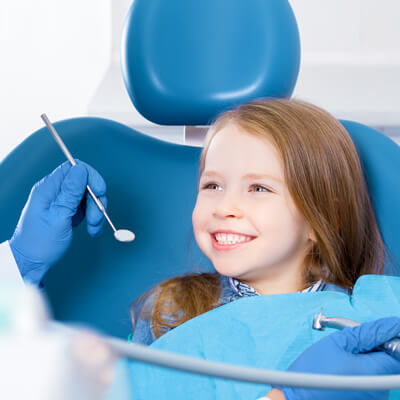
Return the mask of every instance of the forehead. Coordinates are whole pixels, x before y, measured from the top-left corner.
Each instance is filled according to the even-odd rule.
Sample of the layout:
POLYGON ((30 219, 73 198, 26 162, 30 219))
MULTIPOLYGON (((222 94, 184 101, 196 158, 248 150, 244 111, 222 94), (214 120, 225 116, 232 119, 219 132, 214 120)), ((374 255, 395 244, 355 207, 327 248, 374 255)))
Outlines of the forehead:
POLYGON ((283 172, 279 154, 275 147, 269 139, 249 133, 242 128, 233 124, 229 124, 216 133, 210 144, 206 155, 204 173, 212 170, 221 173, 235 173, 243 175, 248 173, 257 174, 267 174, 276 180, 283 182, 283 172))

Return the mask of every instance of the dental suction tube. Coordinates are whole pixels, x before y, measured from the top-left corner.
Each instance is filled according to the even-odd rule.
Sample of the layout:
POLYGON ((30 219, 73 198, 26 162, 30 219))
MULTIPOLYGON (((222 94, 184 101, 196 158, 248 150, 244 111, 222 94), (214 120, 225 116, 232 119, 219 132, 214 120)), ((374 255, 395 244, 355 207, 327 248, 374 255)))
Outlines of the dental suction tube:
POLYGON ((370 375, 362 377, 358 376, 346 376, 289 372, 268 370, 230 365, 228 364, 208 361, 164 351, 153 349, 147 346, 130 343, 115 338, 107 337, 102 338, 117 355, 130 359, 156 365, 203 375, 217 377, 227 379, 247 382, 286 386, 325 389, 370 390, 381 390, 400 389, 400 375, 382 375, 376 376, 370 375))
MULTIPOLYGON (((232 365, 224 363, 205 360, 166 351, 154 349, 147 346, 133 343, 113 337, 100 335, 101 339, 105 342, 116 356, 155 365, 202 375, 252 383, 323 389, 360 390, 383 390, 400 389, 400 375, 387 375, 349 376, 291 372, 270 370, 232 365)), ((48 324, 49 329, 61 330, 72 335, 80 331, 83 327, 74 327, 58 322, 53 321, 48 324)))

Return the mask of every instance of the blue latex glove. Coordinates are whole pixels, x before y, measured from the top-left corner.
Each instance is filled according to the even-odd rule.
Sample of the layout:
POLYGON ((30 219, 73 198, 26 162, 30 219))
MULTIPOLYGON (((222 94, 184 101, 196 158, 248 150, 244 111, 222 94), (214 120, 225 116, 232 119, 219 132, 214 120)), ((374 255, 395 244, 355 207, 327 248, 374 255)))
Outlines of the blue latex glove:
MULTIPOLYGON (((400 374, 400 362, 382 351, 370 352, 375 348, 400 334, 400 317, 390 317, 381 319, 352 328, 347 328, 325 337, 311 346, 298 357, 287 370, 293 372, 306 372, 322 374, 345 375, 373 375, 400 374)), ((365 391, 327 390, 274 386, 283 391, 286 400, 311 400, 315 399, 328 400, 387 399, 390 391, 365 391)))
POLYGON ((14 233, 9 242, 12 251, 23 279, 36 285, 40 284, 43 277, 50 268, 60 260, 69 247, 72 241, 72 227, 79 225, 86 215, 88 233, 93 237, 100 234, 104 221, 104 216, 86 190, 86 185, 89 185, 106 208, 107 203, 105 182, 98 172, 86 163, 77 160, 77 165, 73 167, 69 162, 63 163, 50 174, 35 184, 25 205, 14 233))

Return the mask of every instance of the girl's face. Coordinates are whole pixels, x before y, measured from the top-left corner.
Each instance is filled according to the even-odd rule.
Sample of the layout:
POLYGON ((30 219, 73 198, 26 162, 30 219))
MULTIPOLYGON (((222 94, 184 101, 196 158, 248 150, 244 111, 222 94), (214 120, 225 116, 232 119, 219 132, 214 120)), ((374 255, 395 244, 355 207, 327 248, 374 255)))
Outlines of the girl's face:
POLYGON ((269 140, 251 135, 238 126, 230 124, 219 131, 212 140, 205 159, 205 167, 200 179, 197 201, 192 216, 194 234, 200 248, 213 264, 217 272, 223 275, 234 277, 256 289, 261 294, 293 292, 300 290, 302 284, 301 275, 302 262, 311 244, 312 231, 308 223, 298 211, 292 201, 285 183, 279 155, 269 140))

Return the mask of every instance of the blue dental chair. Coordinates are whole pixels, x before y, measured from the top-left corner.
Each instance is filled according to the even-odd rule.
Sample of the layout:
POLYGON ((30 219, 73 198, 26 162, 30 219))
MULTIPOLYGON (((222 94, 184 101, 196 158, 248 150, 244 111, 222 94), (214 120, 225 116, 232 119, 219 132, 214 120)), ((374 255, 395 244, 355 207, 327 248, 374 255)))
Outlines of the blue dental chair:
MULTIPOLYGON (((93 239, 89 237, 83 223, 75 232, 73 245, 63 260, 48 273, 44 282, 55 318, 62 321, 82 322, 108 334, 125 338, 131 329, 129 309, 133 301, 160 281, 190 271, 209 271, 213 268, 196 246, 191 225, 191 215, 196 199, 198 165, 201 148, 174 144, 147 136, 133 129, 111 120, 84 117, 55 122, 55 127, 74 156, 90 164, 100 172, 107 182, 109 214, 117 228, 132 229, 136 235, 135 242, 128 244, 115 242, 109 227, 105 223, 103 236, 93 239)), ((208 125, 220 113, 239 104, 261 97, 290 97, 296 83, 300 60, 299 36, 295 19, 287 0, 253 0, 250 8, 247 0, 168 0, 135 0, 127 17, 123 41, 122 70, 127 90, 135 107, 146 118, 160 125, 208 125)), ((352 121, 343 121, 358 150, 383 238, 394 259, 400 260, 400 186, 398 175, 400 168, 400 148, 388 138, 373 129, 352 121)), ((10 239, 33 184, 66 160, 45 127, 30 136, 3 160, 0 166, 0 242, 10 239)), ((387 273, 394 273, 393 266, 387 265, 387 273)))

